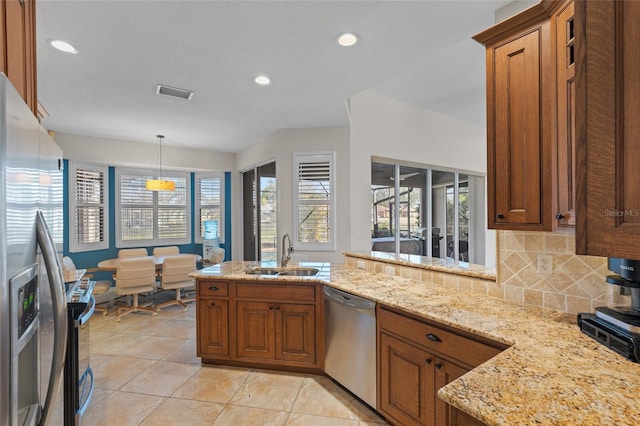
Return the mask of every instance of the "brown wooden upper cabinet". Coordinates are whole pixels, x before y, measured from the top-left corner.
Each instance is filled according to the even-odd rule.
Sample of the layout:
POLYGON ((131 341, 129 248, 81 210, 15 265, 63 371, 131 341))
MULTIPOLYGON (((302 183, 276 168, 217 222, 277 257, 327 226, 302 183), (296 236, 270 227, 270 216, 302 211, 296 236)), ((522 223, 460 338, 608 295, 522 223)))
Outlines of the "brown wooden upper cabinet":
POLYGON ((576 155, 579 166, 577 175, 578 211, 576 230, 576 253, 583 254, 640 259, 640 169, 639 164, 640 155, 640 57, 640 2, 604 0, 600 1, 576 1, 576 37, 580 41, 576 54, 576 114, 577 144, 576 155))
POLYGON ((0 71, 5 74, 33 112, 37 116, 36 69, 36 47, 35 0, 3 0, 0 4, 0 71))
POLYGON ((573 230, 575 222, 575 170, 574 53, 573 0, 542 1, 542 2, 476 35, 474 39, 486 46, 487 72, 487 147, 488 221, 490 229, 548 231, 565 229, 573 230))

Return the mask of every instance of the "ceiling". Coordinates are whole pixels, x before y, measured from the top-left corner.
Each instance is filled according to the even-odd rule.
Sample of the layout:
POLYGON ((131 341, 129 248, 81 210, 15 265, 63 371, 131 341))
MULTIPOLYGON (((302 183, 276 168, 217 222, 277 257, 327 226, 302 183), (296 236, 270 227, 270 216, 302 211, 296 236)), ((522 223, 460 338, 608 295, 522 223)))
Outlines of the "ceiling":
POLYGON ((179 1, 145 0, 136 1, 90 0, 81 1, 37 0, 38 99, 50 115, 43 120, 44 127, 59 132, 105 138, 155 143, 157 134, 164 134, 167 145, 236 153, 260 141, 278 129, 348 125, 346 100, 360 91, 368 90, 484 126, 484 49, 469 38, 494 23, 494 11, 510 2, 493 0, 397 1, 179 1), (190 101, 155 94, 158 83, 196 92, 190 101), (360 44, 348 48, 337 46, 336 36, 346 30, 360 34, 360 44), (75 55, 57 51, 47 43, 51 39, 62 39, 74 45, 80 52, 75 55), (261 87, 252 81, 259 74, 269 75, 273 83, 261 87))

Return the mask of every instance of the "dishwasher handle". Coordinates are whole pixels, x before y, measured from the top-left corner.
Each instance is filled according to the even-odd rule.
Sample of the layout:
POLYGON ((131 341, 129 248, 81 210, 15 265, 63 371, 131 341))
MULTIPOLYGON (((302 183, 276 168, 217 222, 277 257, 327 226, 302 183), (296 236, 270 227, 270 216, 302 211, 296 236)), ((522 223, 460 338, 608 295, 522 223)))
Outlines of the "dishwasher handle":
POLYGON ((376 302, 345 292, 326 286, 324 286, 323 290, 325 297, 339 304, 348 306, 354 309, 367 311, 371 311, 375 310, 376 302))

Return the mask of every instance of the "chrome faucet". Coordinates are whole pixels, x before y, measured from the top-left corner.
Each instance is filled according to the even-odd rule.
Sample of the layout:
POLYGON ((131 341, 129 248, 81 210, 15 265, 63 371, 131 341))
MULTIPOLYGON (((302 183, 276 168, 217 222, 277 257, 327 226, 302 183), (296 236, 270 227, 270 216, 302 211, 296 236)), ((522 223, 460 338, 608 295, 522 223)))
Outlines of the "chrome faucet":
POLYGON ((294 248, 289 234, 285 233, 283 236, 282 243, 282 250, 281 265, 282 267, 286 267, 286 266, 291 259, 291 255, 294 251, 294 248), (288 240, 288 246, 286 246, 286 240, 288 240))

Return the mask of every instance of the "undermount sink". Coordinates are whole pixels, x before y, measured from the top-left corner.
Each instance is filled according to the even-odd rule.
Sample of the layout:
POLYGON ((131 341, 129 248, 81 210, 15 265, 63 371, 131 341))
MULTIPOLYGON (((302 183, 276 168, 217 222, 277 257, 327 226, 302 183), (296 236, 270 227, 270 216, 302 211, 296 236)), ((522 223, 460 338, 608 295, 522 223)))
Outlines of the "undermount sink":
POLYGON ((291 276, 313 276, 319 273, 319 269, 313 268, 295 268, 297 269, 286 270, 279 272, 278 275, 291 276))
POLYGON ((244 273, 255 275, 277 275, 280 271, 276 268, 253 268, 251 269, 247 269, 244 273))
POLYGON ((319 269, 315 268, 263 268, 257 267, 259 268, 251 268, 246 270, 245 273, 253 275, 286 276, 314 276, 319 273, 319 269))

